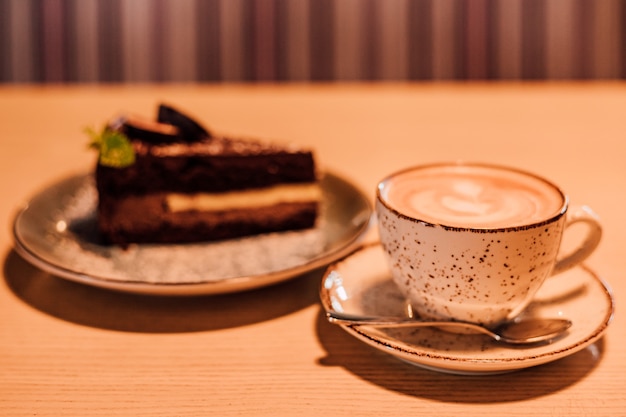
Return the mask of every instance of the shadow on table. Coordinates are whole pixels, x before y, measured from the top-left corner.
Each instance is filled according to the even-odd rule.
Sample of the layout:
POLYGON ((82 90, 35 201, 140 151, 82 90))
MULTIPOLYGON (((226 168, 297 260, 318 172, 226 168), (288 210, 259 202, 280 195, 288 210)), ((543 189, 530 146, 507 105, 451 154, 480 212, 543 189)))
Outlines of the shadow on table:
POLYGON ((29 305, 51 316, 82 325, 119 331, 155 333, 207 331, 242 326, 273 319, 302 309, 318 301, 318 289, 321 271, 315 271, 282 283, 259 289, 230 294, 186 297, 172 297, 131 294, 96 288, 55 277, 31 265, 13 251, 9 251, 4 262, 4 273, 7 284, 16 296, 29 305))
POLYGON ((604 339, 577 353, 554 362, 510 373, 492 375, 460 376, 431 371, 405 363, 398 359, 375 349, 354 338, 338 326, 328 323, 321 311, 316 324, 318 338, 327 355, 318 361, 323 366, 340 366, 362 379, 385 389, 411 396, 430 399, 435 401, 455 403, 498 403, 519 401, 551 394, 574 384, 592 371, 597 365, 602 356, 604 348, 604 339))

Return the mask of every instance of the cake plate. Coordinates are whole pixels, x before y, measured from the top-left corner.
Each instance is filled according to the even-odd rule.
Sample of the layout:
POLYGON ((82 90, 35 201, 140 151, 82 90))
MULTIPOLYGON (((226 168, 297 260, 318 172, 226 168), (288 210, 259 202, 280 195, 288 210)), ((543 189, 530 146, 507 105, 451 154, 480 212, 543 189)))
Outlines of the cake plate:
POLYGON ((92 174, 80 174, 59 181, 47 187, 32 197, 16 214, 12 225, 16 252, 33 265, 55 276, 98 287, 134 293, 169 295, 194 295, 228 293, 262 287, 283 281, 324 266, 347 255, 357 247, 371 222, 372 210, 369 198, 348 180, 330 172, 324 172, 321 177, 323 199, 317 226, 309 230, 275 233, 211 243, 154 245, 132 245, 127 248, 102 244, 96 229, 97 192, 92 174))

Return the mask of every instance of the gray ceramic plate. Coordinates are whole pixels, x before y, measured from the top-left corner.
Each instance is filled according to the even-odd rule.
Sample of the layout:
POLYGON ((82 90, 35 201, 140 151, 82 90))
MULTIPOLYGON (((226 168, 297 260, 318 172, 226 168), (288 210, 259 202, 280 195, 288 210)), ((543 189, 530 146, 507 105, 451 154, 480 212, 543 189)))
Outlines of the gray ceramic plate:
POLYGON ((174 245, 133 245, 126 249, 100 244, 95 225, 95 212, 97 196, 92 175, 84 174, 65 179, 50 186, 34 196, 15 217, 13 228, 16 251, 28 261, 45 271, 63 278, 95 286, 128 292, 171 295, 190 295, 235 292, 273 284, 326 265, 350 253, 359 243, 370 223, 372 211, 369 199, 351 183, 332 173, 324 173, 321 180, 323 198, 321 214, 317 226, 310 230, 270 234, 213 243, 174 245))
MULTIPOLYGON (((464 374, 487 374, 513 371, 554 361, 580 351, 600 338, 612 319, 614 308, 613 298, 609 287, 589 268, 581 266, 550 278, 543 285, 525 314, 541 317, 567 317, 574 323, 566 335, 548 344, 523 347, 500 344, 482 335, 452 333, 430 328, 377 329, 365 326, 341 326, 350 334, 376 348, 415 365, 442 372, 464 374)), ((406 302, 390 276, 382 248, 378 245, 369 245, 329 267, 322 282, 320 294, 324 309, 370 316, 404 316, 406 302)))

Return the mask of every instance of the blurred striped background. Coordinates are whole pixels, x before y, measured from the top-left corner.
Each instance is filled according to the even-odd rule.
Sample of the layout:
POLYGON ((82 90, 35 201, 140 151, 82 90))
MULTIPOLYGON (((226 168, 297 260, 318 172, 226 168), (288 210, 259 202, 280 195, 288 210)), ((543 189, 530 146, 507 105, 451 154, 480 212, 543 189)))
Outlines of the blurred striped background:
POLYGON ((0 83, 77 82, 205 82, 411 80, 626 79, 626 0, 0 0, 0 83))

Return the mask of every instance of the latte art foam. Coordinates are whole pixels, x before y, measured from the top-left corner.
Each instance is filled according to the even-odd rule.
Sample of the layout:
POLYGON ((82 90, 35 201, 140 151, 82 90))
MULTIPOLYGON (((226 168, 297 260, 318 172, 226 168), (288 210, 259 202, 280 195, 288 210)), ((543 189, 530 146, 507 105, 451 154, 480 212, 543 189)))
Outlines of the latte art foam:
POLYGON ((386 203, 397 211, 411 217, 431 223, 455 227, 488 228, 514 227, 531 224, 545 220, 559 213, 564 204, 564 197, 556 187, 536 177, 515 171, 486 166, 458 165, 425 167, 401 173, 385 181, 380 187, 380 195, 386 203))

